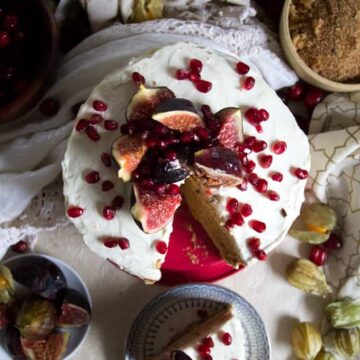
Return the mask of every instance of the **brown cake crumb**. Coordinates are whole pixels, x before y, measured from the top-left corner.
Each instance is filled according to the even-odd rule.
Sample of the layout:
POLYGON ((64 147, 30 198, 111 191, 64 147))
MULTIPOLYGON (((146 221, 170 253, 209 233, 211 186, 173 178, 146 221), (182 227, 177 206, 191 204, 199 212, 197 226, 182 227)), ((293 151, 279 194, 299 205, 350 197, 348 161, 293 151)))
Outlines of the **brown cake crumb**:
POLYGON ((328 79, 335 81, 352 83, 360 82, 360 0, 293 0, 290 9, 289 24, 292 41, 299 55, 311 69, 328 79))

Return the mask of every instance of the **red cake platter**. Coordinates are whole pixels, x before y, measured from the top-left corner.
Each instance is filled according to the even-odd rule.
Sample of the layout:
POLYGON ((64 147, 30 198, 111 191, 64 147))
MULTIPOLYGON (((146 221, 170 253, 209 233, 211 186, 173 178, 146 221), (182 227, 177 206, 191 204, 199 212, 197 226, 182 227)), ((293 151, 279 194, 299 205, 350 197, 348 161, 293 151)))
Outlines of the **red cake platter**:
POLYGON ((193 218, 187 206, 184 204, 178 210, 175 215, 173 225, 173 231, 170 238, 169 249, 164 263, 161 268, 162 272, 162 277, 159 283, 165 285, 173 285, 191 282, 213 282, 231 275, 240 270, 236 270, 226 263, 220 256, 216 248, 200 223, 193 218))

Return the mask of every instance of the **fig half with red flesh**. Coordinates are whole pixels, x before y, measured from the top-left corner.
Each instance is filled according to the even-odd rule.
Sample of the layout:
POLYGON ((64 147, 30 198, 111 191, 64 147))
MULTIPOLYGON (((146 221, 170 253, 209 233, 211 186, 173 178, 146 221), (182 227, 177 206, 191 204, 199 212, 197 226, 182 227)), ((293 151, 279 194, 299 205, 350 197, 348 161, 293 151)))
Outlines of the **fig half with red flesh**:
POLYGON ((152 189, 147 188, 138 183, 133 183, 133 193, 132 200, 134 204, 131 210, 132 215, 139 226, 146 233, 154 233, 160 230, 168 224, 172 219, 177 209, 180 205, 182 199, 180 194, 175 195, 159 194, 152 189))
POLYGON ((31 341, 23 338, 21 338, 21 345, 24 352, 28 360, 61 360, 66 352, 70 336, 70 333, 59 333, 51 333, 48 338, 44 340, 35 341, 31 341))
POLYGON ((160 103, 156 108, 152 116, 152 119, 157 121, 169 128, 173 130, 176 130, 181 132, 185 131, 189 131, 195 128, 204 126, 204 123, 202 119, 196 111, 192 102, 186 99, 174 98, 160 103))
POLYGON ((201 150, 195 153, 194 172, 201 178, 202 182, 209 186, 214 186, 214 187, 223 185, 230 186, 235 186, 241 184, 243 181, 242 177, 241 164, 237 154, 235 151, 219 146, 218 146, 207 149, 201 150))
POLYGON ((126 113, 126 117, 127 121, 142 121, 150 119, 156 107, 162 102, 169 99, 175 98, 175 94, 171 90, 166 87, 161 87, 147 88, 143 85, 141 85, 138 91, 134 94, 129 103, 127 107, 126 113))
POLYGON ((218 133, 217 138, 220 144, 226 148, 234 150, 238 144, 243 141, 243 135, 242 114, 240 108, 224 108, 215 114, 215 117, 220 120, 220 128, 218 133))
POLYGON ((143 140, 138 136, 134 136, 124 135, 119 138, 113 143, 112 148, 112 156, 114 160, 119 167, 118 173, 118 177, 125 182, 130 181, 131 177, 131 173, 137 168, 145 154, 147 150, 147 148, 143 140))

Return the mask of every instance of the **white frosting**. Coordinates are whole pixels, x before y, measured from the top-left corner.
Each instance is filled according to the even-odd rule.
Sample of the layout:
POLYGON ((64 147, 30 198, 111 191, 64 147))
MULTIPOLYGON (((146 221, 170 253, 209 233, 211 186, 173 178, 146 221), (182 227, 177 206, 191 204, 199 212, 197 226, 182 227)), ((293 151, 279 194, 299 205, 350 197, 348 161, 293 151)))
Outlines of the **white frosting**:
MULTIPOLYGON (((254 88, 249 91, 241 90, 240 85, 241 76, 233 69, 238 59, 192 44, 178 43, 158 50, 152 54, 130 61, 128 65, 108 75, 94 90, 79 112, 77 119, 88 118, 93 113, 92 104, 93 100, 102 100, 109 106, 103 116, 124 123, 126 106, 137 88, 131 80, 131 72, 137 71, 144 75, 148 86, 166 86, 173 90, 177 97, 188 98, 199 109, 202 104, 207 104, 216 112, 226 107, 248 107, 265 108, 270 114, 270 119, 263 124, 264 134, 258 134, 253 126, 244 120, 244 133, 266 141, 269 145, 278 140, 287 141, 287 151, 281 155, 273 155, 273 163, 270 169, 263 169, 258 165, 257 158, 258 154, 252 154, 248 157, 257 163, 255 173, 269 181, 269 189, 277 191, 280 195, 280 201, 275 202, 258 193, 250 184, 247 191, 243 192, 235 188, 223 188, 219 190, 222 199, 218 211, 226 217, 225 206, 229 196, 238 198, 240 202, 250 203, 254 211, 247 220, 256 219, 266 223, 267 228, 264 233, 258 234, 248 226, 247 222, 241 227, 236 227, 231 230, 246 261, 253 259, 246 245, 246 238, 257 235, 261 240, 262 248, 269 251, 279 243, 298 214, 304 198, 304 189, 306 181, 298 179, 289 172, 292 167, 309 169, 309 146, 306 137, 297 125, 293 115, 266 83, 254 68, 247 74, 254 77, 256 81, 254 88), (212 81, 212 90, 207 93, 200 93, 189 80, 178 81, 174 76, 175 69, 186 68, 191 58, 199 58, 203 63, 202 79, 212 81), (274 171, 281 171, 285 177, 282 183, 273 182, 268 175, 274 171), (287 217, 281 216, 280 212, 284 207, 287 217)), ((130 197, 131 185, 118 181, 114 169, 104 167, 100 159, 101 152, 111 152, 111 144, 119 135, 119 131, 105 131, 101 125, 96 125, 101 138, 96 144, 88 139, 86 135, 75 131, 71 135, 63 164, 64 192, 68 206, 80 206, 86 210, 81 217, 72 220, 82 234, 87 245, 102 257, 108 258, 130 273, 142 278, 155 281, 159 279, 161 275, 156 262, 164 262, 164 257, 155 250, 154 241, 160 239, 167 242, 172 229, 171 223, 158 233, 149 235, 141 231, 132 218, 130 212, 130 197), (102 216, 102 208, 118 194, 123 194, 125 200, 124 205, 113 220, 107 221, 102 216), (111 180, 116 186, 108 192, 101 192, 101 183, 90 185, 84 181, 84 174, 91 169, 99 171, 103 180, 111 180), (119 248, 108 249, 102 244, 102 239, 109 236, 124 236, 130 240, 130 248, 124 251, 119 248)), ((268 149, 260 154, 271 153, 268 149)))

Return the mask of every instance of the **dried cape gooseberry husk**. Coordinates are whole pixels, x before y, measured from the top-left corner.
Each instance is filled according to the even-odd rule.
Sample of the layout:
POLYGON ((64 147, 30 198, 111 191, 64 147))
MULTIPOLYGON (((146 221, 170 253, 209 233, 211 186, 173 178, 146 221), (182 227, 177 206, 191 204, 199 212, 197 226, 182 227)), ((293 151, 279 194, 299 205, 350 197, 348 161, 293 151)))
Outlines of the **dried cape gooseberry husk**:
POLYGON ((360 329, 355 328, 353 329, 336 329, 333 334, 333 340, 336 350, 340 355, 346 359, 350 359, 359 354, 360 352, 360 329))
POLYGON ((314 360, 315 357, 319 352, 323 344, 320 332, 311 324, 307 322, 302 322, 294 326, 291 333, 292 343, 294 351, 297 357, 302 360, 314 360))
POLYGON ((138 23, 150 20, 159 19, 163 17, 163 11, 164 5, 162 0, 135 0, 133 8, 133 11, 128 20, 128 22, 133 23, 138 23))
POLYGON ((305 259, 297 259, 287 266, 286 273, 288 282, 293 286, 305 292, 324 297, 331 293, 331 289, 327 283, 325 275, 320 268, 310 261, 305 259))
POLYGON ((295 230, 291 229, 289 232, 289 235, 303 242, 305 242, 311 244, 321 244, 325 242, 329 239, 330 233, 321 233, 313 231, 299 230, 295 230))
POLYGON ((328 304, 326 308, 326 312, 329 320, 334 328, 343 328, 348 329, 358 327, 360 327, 360 298, 354 300, 350 298, 345 298, 345 299, 328 304))
POLYGON ((9 268, 4 265, 0 264, 0 303, 2 304, 6 304, 10 303, 13 299, 13 296, 15 292, 14 282, 12 274, 9 268))
POLYGON ((322 349, 315 358, 314 360, 336 360, 335 356, 330 352, 326 351, 323 349, 322 349))
POLYGON ((330 232, 334 229, 336 225, 337 219, 335 212, 329 207, 323 204, 319 203, 315 203, 310 205, 303 208, 300 215, 306 226, 309 231, 313 231, 325 234, 330 232))

